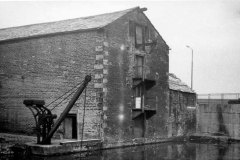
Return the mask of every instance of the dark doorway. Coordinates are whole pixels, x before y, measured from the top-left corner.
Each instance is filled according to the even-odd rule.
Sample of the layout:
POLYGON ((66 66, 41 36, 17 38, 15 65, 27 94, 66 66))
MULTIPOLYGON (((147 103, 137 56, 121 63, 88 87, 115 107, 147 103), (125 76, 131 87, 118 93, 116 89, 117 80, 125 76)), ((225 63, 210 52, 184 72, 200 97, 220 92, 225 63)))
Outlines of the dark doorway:
POLYGON ((64 138, 69 139, 77 139, 77 119, 76 114, 68 114, 65 119, 64 122, 64 138))
POLYGON ((134 129, 133 127, 134 136, 135 138, 139 138, 144 137, 144 114, 142 114, 140 115, 134 119, 134 129))

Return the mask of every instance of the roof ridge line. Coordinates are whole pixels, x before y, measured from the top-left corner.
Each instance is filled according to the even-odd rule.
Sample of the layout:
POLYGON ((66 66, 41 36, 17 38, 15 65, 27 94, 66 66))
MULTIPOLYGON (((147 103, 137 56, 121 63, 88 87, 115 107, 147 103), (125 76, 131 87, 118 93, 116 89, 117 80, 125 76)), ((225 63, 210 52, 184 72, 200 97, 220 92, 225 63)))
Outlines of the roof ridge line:
POLYGON ((59 20, 46 22, 31 24, 24 25, 11 27, 4 28, 0 28, 0 30, 4 30, 17 28, 26 27, 41 25, 55 23, 61 22, 74 20, 81 19, 86 19, 90 17, 100 16, 104 15, 117 13, 127 11, 127 13, 140 7, 134 7, 132 8, 131 8, 123 10, 111 12, 99 14, 92 15, 83 17, 74 18, 59 20))
POLYGON ((76 18, 62 20, 56 21, 48 22, 18 26, 0 29, 0 42, 21 39, 34 37, 47 35, 75 31, 87 30, 94 29, 98 29, 103 28, 120 18, 129 13, 135 11, 141 7, 133 7, 135 8, 131 8, 119 11, 112 12, 89 16, 76 18))

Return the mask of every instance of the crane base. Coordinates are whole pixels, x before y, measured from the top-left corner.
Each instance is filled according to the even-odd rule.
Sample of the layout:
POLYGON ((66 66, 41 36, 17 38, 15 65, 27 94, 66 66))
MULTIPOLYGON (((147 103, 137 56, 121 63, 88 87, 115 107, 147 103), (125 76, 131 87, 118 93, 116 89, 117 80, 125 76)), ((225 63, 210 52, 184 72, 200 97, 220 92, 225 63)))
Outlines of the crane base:
POLYGON ((99 150, 102 148, 102 144, 101 140, 97 139, 90 139, 86 140, 82 140, 84 141, 78 140, 64 140, 51 142, 53 143, 49 145, 44 145, 33 143, 29 143, 25 144, 27 145, 29 150, 32 155, 48 156, 57 155, 68 154, 72 153, 85 152, 90 151, 99 150))

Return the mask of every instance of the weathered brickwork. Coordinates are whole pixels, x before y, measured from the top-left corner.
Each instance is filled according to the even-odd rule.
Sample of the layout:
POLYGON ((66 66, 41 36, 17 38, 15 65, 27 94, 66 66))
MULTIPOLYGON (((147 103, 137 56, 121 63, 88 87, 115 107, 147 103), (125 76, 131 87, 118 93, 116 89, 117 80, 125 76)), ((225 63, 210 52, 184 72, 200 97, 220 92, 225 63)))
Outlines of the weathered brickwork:
MULTIPOLYGON (((85 32, 83 33, 76 33, 52 36, 41 37, 37 38, 18 41, 13 41, 8 43, 4 43, 0 45, 1 84, 0 93, 1 102, 0 106, 1 112, 1 130, 19 132, 31 133, 34 126, 35 126, 32 114, 23 104, 23 99, 43 99, 48 104, 82 81, 87 74, 95 74, 96 53, 95 48, 95 42, 102 35, 97 32, 85 32)), ((96 137, 99 129, 99 112, 100 108, 97 107, 97 96, 94 85, 98 84, 93 81, 87 86, 87 96, 85 130, 86 134, 91 137, 96 137)), ((81 130, 82 113, 84 97, 83 94, 77 102, 71 112, 72 113, 76 113, 79 120, 79 133, 81 130)), ((62 111, 69 101, 70 97, 52 111, 59 116, 62 111)), ((60 101, 58 101, 49 106, 50 108, 57 104, 60 101)))
MULTIPOLYGON (((25 99, 44 99, 47 105, 61 95, 83 80, 86 74, 92 74, 92 80, 87 88, 86 107, 86 111, 84 129, 84 138, 101 138, 105 144, 111 145, 115 143, 121 144, 125 142, 131 144, 137 137, 134 128, 138 122, 133 119, 135 103, 135 89, 136 55, 144 56, 144 72, 146 85, 151 85, 146 92, 146 106, 155 109, 144 112, 144 125, 143 130, 144 134, 139 141, 146 139, 154 143, 154 139, 166 138, 168 134, 167 122, 169 114, 168 102, 169 98, 168 81, 169 60, 168 57, 168 46, 147 18, 140 9, 135 9, 102 28, 88 31, 60 34, 53 36, 46 36, 16 41, 12 41, 0 44, 0 83, 0 96, 1 100, 0 105, 1 113, 0 123, 3 124, 1 130, 8 131, 31 133, 34 121, 30 111, 21 103, 25 99), (131 34, 130 27, 130 21, 149 28, 149 40, 155 40, 156 44, 152 44, 150 53, 141 49, 137 49, 135 45, 136 39, 131 34), (147 101, 152 98, 154 101, 147 101)), ((82 137, 84 93, 70 112, 77 115, 78 140, 82 137)), ((63 104, 58 106, 53 111, 59 115, 70 100, 69 97, 63 104)), ((56 135, 64 135, 64 129, 62 124, 56 135)))
POLYGON ((156 115, 146 121, 145 138, 157 138, 166 137, 167 135, 166 121, 168 116, 168 75, 167 77, 168 69, 168 47, 166 44, 143 14, 137 12, 125 15, 106 28, 106 36, 109 42, 108 72, 107 95, 107 102, 104 113, 105 113, 104 137, 106 142, 117 141, 127 141, 135 138, 133 131, 132 109, 133 107, 133 87, 134 67, 136 64, 135 56, 140 54, 144 56, 146 60, 146 65, 150 70, 149 76, 155 78, 156 72, 159 76, 156 81, 156 85, 152 89, 147 92, 149 96, 157 97, 158 101, 156 115), (151 38, 157 39, 157 45, 150 54, 137 50, 134 45, 135 42, 133 37, 129 36, 129 22, 130 20, 150 27, 151 38))
POLYGON ((170 90, 169 101, 170 102, 169 105, 170 112, 169 113, 169 123, 171 126, 171 128, 169 128, 169 136, 182 136, 191 133, 195 133, 196 127, 196 112, 195 108, 189 108, 189 109, 186 107, 195 107, 196 105, 196 94, 194 93, 188 93, 172 90, 170 90))

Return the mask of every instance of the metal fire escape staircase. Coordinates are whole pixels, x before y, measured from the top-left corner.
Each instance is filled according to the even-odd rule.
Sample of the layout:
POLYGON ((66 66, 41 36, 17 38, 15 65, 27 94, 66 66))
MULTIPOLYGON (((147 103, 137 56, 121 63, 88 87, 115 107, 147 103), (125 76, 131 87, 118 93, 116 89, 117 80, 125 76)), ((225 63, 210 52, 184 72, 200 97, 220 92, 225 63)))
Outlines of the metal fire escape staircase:
POLYGON ((147 95, 146 93, 156 85, 156 80, 152 77, 151 76, 146 74, 146 66, 135 66, 135 73, 133 79, 133 89, 140 86, 142 87, 141 100, 140 107, 136 107, 136 97, 133 97, 133 101, 134 106, 132 109, 132 118, 133 120, 138 117, 141 116, 146 116, 146 119, 148 119, 152 117, 152 116, 156 114, 157 106, 157 96, 156 98, 152 98, 145 96, 147 95), (138 68, 141 67, 142 73, 136 72, 137 68, 138 68))

